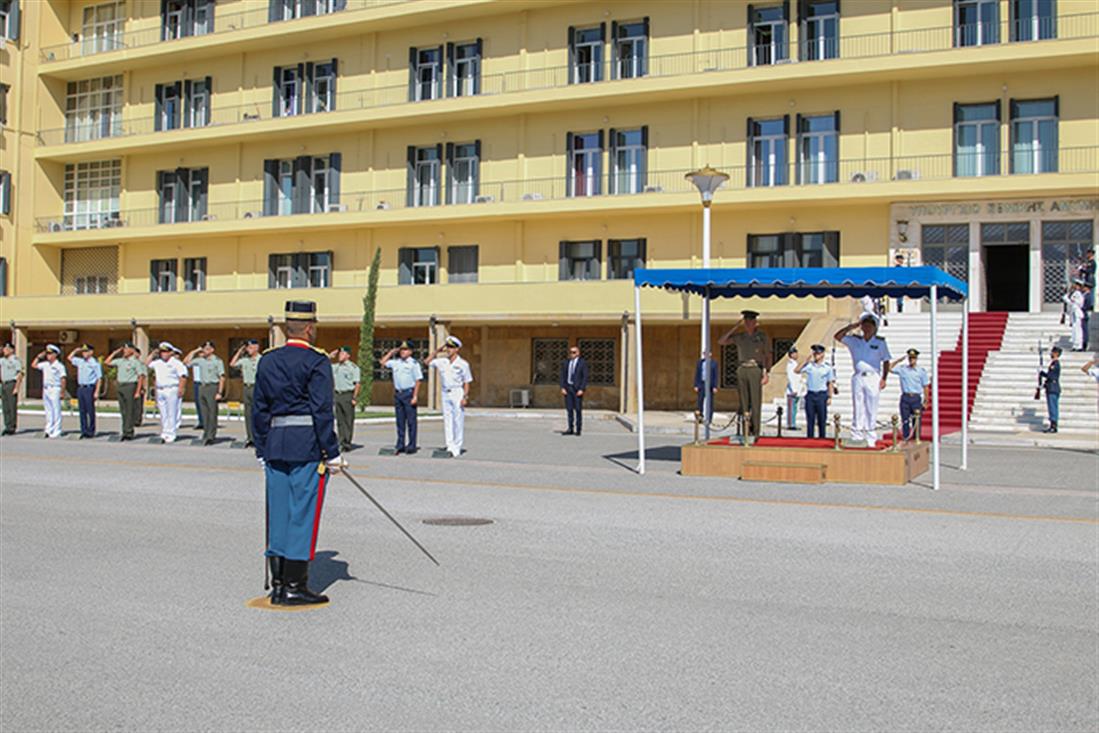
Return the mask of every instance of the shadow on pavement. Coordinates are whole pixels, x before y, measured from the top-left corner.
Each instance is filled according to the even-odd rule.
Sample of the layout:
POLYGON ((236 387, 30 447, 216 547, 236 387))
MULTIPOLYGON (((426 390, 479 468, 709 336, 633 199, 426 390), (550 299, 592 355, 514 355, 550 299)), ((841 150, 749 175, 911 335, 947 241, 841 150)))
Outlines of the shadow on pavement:
POLYGON ((348 561, 336 559, 338 551, 322 551, 316 553, 310 569, 310 587, 314 592, 323 593, 337 581, 350 581, 387 589, 410 593, 435 597, 436 593, 358 578, 350 574, 348 561))
MULTIPOLYGON (((654 461, 681 462, 681 446, 659 446, 646 449, 646 459, 654 461)), ((604 459, 610 462, 633 471, 639 458, 638 450, 627 452, 603 455, 604 459)))

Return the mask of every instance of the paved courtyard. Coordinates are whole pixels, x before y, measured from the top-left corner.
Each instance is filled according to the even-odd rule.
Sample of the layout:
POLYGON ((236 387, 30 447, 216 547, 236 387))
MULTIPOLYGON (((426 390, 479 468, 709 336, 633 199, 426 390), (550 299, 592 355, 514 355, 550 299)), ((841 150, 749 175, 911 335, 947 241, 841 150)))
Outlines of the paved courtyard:
MULTIPOLYGON (((467 454, 458 460, 376 455, 393 440, 387 425, 359 426, 351 471, 441 560, 435 568, 342 478, 335 479, 326 502, 312 584, 332 596, 330 607, 278 614, 244 606, 262 591, 263 491, 261 474, 249 450, 44 439, 30 432, 0 440, 0 730, 62 730, 824 730, 1095 731, 1099 725, 1099 457, 1089 450, 973 448, 968 473, 944 467, 942 492, 928 491, 926 476, 907 487, 793 486, 680 477, 677 436, 650 436, 649 475, 635 476, 636 438, 612 421, 591 421, 582 438, 561 437, 559 420, 476 417, 467 421, 467 454), (424 525, 436 517, 484 518, 494 523, 468 527, 424 525)), ((423 446, 441 446, 441 423, 422 425, 423 446)), ((23 428, 39 428, 42 418, 23 416, 23 428)), ((955 464, 957 446, 944 448, 944 462, 955 464)))

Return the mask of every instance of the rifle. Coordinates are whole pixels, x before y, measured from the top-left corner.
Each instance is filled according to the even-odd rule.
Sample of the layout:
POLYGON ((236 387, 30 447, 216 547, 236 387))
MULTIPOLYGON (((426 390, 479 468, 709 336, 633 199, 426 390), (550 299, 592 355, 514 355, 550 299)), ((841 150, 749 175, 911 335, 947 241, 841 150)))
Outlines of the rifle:
POLYGON ((1034 396, 1034 400, 1039 400, 1041 395, 1041 391, 1043 383, 1043 351, 1041 341, 1039 338, 1038 347, 1038 365, 1039 369, 1037 378, 1038 382, 1034 396))

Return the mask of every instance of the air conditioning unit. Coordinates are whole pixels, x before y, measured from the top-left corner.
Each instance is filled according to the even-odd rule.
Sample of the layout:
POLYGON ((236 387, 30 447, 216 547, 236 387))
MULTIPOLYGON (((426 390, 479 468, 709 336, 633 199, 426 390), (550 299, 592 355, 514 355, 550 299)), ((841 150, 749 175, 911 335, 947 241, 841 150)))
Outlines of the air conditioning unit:
POLYGON ((857 172, 852 175, 850 181, 853 183, 873 182, 878 180, 878 173, 875 171, 868 171, 866 172, 857 172))
POLYGON ((662 186, 658 185, 646 185, 643 190, 644 193, 660 193, 664 190, 662 186))
POLYGON ((64 227, 62 222, 58 221, 50 221, 48 225, 49 232, 59 232, 64 231, 64 227))
POLYGON ((538 201, 543 200, 543 194, 536 192, 531 193, 526 193, 521 196, 522 200, 527 201, 538 201))
POLYGON ((490 195, 478 195, 474 197, 474 203, 490 203, 495 201, 494 196, 490 195))
POLYGON ((375 206, 376 210, 390 210, 390 204, 386 201, 381 201, 375 206))
POLYGON ((347 208, 346 204, 340 203, 330 202, 327 206, 327 212, 346 212, 347 208))
POLYGON ((202 221, 213 221, 217 219, 216 215, 210 214, 206 214, 202 216, 202 221))
POLYGON ((250 211, 244 213, 243 218, 246 219, 258 218, 261 215, 260 212, 254 212, 250 211))
POLYGON ((79 335, 79 332, 75 330, 63 330, 59 331, 58 338, 59 343, 64 344, 72 344, 76 343, 79 335))
POLYGON ((509 404, 513 408, 520 407, 525 408, 529 408, 531 404, 531 389, 514 389, 510 390, 509 404))
POLYGON ((4 50, 6 47, 7 40, 5 36, 0 36, 0 50, 4 50))
POLYGON ((916 169, 901 169, 896 172, 895 180, 919 180, 919 171, 916 169))

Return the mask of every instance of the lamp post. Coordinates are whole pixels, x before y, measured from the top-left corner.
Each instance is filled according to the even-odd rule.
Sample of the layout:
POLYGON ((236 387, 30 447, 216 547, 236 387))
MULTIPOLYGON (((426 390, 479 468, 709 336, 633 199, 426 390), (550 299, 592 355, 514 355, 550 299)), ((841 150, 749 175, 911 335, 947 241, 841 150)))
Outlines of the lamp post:
MULTIPOLYGON (((708 166, 684 176, 700 191, 703 206, 702 259, 702 269, 710 269, 711 239, 711 205, 714 193, 729 179, 728 175, 708 166)), ((704 391, 702 417, 704 424, 704 434, 707 441, 710 437, 710 425, 709 416, 711 411, 712 393, 710 361, 710 305, 709 288, 707 287, 703 300, 701 327, 701 345, 703 364, 703 379, 704 391)))

